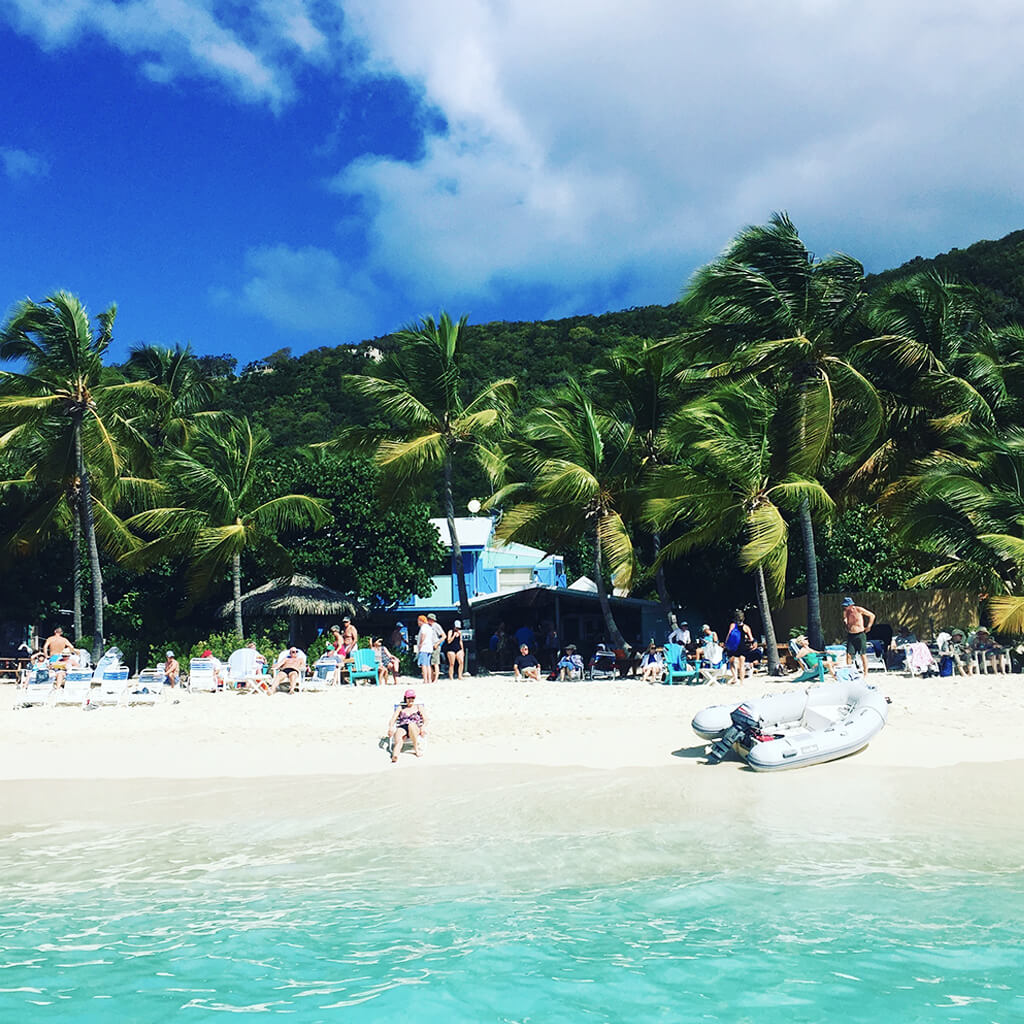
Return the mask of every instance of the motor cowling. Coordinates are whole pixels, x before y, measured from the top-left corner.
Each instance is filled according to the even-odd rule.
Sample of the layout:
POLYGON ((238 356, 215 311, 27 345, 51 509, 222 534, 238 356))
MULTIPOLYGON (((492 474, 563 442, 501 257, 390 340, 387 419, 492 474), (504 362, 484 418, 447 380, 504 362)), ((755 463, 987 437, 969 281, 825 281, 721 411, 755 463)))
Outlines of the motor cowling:
POLYGON ((748 749, 762 738, 760 722, 746 705, 742 704, 733 710, 730 716, 732 724, 712 746, 707 759, 707 764, 717 764, 727 756, 737 742, 748 749))

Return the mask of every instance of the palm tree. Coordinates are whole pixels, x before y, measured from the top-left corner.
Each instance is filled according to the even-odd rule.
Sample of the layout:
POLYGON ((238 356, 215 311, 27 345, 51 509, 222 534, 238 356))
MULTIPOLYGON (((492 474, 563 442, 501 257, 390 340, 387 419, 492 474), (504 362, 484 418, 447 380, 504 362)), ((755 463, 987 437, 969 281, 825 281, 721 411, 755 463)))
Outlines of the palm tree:
MULTIPOLYGON (((665 422, 674 402, 679 402, 679 388, 671 369, 667 347, 646 338, 622 345, 610 354, 605 366, 598 367, 591 376, 605 409, 614 410, 620 419, 633 425, 633 458, 638 476, 642 476, 669 461, 666 451, 665 422)), ((666 584, 663 562, 658 558, 661 548, 661 531, 655 526, 651 531, 655 567, 654 574, 656 590, 664 613, 672 626, 671 599, 666 584)))
POLYGON ((646 489, 645 518, 659 528, 682 525, 685 532, 664 547, 661 558, 669 560, 695 548, 740 534, 746 539, 739 553, 740 568, 753 574, 757 603, 764 629, 770 672, 781 672, 771 610, 782 603, 788 557, 788 527, 781 510, 807 504, 816 510, 831 508, 832 501, 818 482, 784 472, 784 460, 772 447, 772 422, 777 410, 771 393, 765 388, 750 381, 744 386, 724 385, 707 396, 693 400, 677 412, 666 426, 666 437, 680 461, 654 470, 646 489))
POLYGON ((152 538, 124 557, 123 562, 139 569, 169 555, 187 554, 190 560, 189 589, 193 596, 205 592, 224 571, 230 569, 236 634, 244 637, 241 601, 241 556, 252 549, 266 556, 285 574, 291 571, 289 555, 275 537, 279 532, 326 523, 327 511, 319 500, 303 495, 291 494, 264 499, 258 492, 260 458, 270 441, 267 433, 254 431, 248 419, 223 416, 215 426, 201 422, 194 430, 193 442, 188 449, 172 449, 161 467, 168 487, 181 495, 183 504, 173 507, 157 507, 134 515, 126 525, 152 538))
POLYGON ((995 433, 966 427, 949 435, 950 446, 919 461, 915 472, 890 487, 881 498, 882 509, 893 517, 905 541, 933 557, 938 564, 907 581, 909 587, 960 587, 987 597, 996 627, 1018 629, 1024 626, 1024 496, 1024 428, 1014 427, 995 433))
POLYGON ((523 422, 520 437, 506 442, 505 476, 513 479, 489 498, 487 505, 504 510, 496 532, 501 539, 538 544, 550 550, 571 543, 586 531, 593 537, 595 579, 607 633, 616 647, 628 647, 612 614, 604 576, 606 560, 615 586, 629 589, 634 571, 633 545, 620 509, 634 482, 631 452, 634 429, 617 418, 600 412, 576 381, 572 381, 541 406, 534 409, 523 422))
POLYGON ((396 334, 398 349, 379 364, 375 375, 348 375, 342 379, 359 394, 373 401, 387 426, 374 428, 350 427, 324 446, 342 450, 371 452, 382 472, 382 486, 386 496, 407 486, 420 487, 441 480, 443 505, 451 540, 461 614, 465 620, 470 616, 469 594, 455 520, 452 480, 454 459, 461 452, 481 465, 492 479, 499 464, 489 443, 501 435, 517 393, 514 380, 502 379, 489 384, 471 399, 464 395, 462 364, 466 315, 455 321, 444 311, 436 323, 430 316, 396 334))
MULTIPOLYGON (((851 344, 863 335, 860 318, 864 289, 863 267, 856 259, 839 253, 818 261, 806 248, 787 215, 773 214, 768 225, 748 227, 735 238, 720 258, 698 271, 684 299, 698 327, 698 340, 710 357, 709 375, 742 381, 756 378, 779 393, 779 408, 786 417, 786 460, 791 472, 805 478, 818 478, 830 454, 840 470, 857 460, 872 443, 883 425, 883 409, 875 388, 850 359, 851 344)), ((799 511, 804 547, 807 588, 808 636, 813 647, 823 648, 817 568, 811 504, 804 500, 799 511)))
POLYGON ((190 346, 176 345, 173 349, 157 345, 140 345, 132 348, 124 370, 130 379, 147 379, 161 388, 165 397, 161 402, 148 404, 144 411, 147 416, 155 416, 161 440, 180 446, 187 446, 194 423, 207 419, 215 419, 220 413, 205 410, 215 395, 214 384, 204 372, 190 346))
MULTIPOLYGON (((62 491, 70 507, 76 545, 80 526, 90 565, 94 624, 93 655, 97 659, 103 648, 103 581, 97 538, 101 534, 114 546, 114 538, 128 542, 106 497, 120 493, 133 484, 128 459, 146 448, 144 442, 131 427, 125 415, 137 398, 159 398, 162 392, 148 381, 125 382, 104 369, 102 359, 110 344, 116 311, 114 305, 97 316, 94 332, 86 309, 77 297, 61 291, 38 303, 26 299, 17 305, 0 334, 0 360, 22 360, 22 371, 0 370, 0 422, 4 431, 0 446, 20 449, 32 455, 32 466, 22 482, 42 484, 52 515, 59 516, 59 502, 49 501, 62 491)), ((76 546, 75 578, 77 591, 79 553, 76 546)), ((43 530, 46 515, 35 526, 43 530)))
POLYGON ((976 290, 927 272, 901 280, 873 295, 867 305, 867 318, 872 336, 854 346, 859 360, 879 391, 886 409, 887 429, 851 475, 850 482, 860 494, 877 492, 910 471, 914 461, 945 446, 947 435, 968 424, 992 429, 1019 421, 1024 390, 1024 330, 1015 325, 992 331, 983 318, 976 290))

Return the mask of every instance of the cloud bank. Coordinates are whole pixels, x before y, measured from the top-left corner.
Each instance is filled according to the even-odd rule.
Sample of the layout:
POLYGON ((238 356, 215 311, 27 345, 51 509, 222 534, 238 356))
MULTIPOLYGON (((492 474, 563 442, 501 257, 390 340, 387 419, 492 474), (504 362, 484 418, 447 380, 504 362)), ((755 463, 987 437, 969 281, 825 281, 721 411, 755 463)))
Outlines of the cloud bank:
POLYGON ((983 0, 972 7, 948 0, 780 0, 771 4, 724 0, 712 5, 674 0, 411 0, 261 1, 241 20, 235 7, 206 0, 54 0, 44 6, 25 0, 0 0, 22 29, 52 48, 93 32, 138 58, 142 71, 156 79, 199 74, 219 81, 243 101, 267 104, 286 118, 304 69, 352 77, 399 76, 422 98, 424 140, 417 157, 403 160, 370 152, 338 169, 328 188, 359 210, 360 257, 273 240, 248 253, 240 299, 264 317, 310 331, 329 329, 318 308, 334 300, 368 330, 383 330, 381 302, 399 318, 443 306, 461 311, 528 294, 547 307, 523 309, 523 317, 673 299, 695 265, 713 256, 739 228, 786 208, 813 248, 849 250, 877 268, 1024 225, 1024 127, 1018 98, 1024 90, 1024 8, 1015 0, 983 0))

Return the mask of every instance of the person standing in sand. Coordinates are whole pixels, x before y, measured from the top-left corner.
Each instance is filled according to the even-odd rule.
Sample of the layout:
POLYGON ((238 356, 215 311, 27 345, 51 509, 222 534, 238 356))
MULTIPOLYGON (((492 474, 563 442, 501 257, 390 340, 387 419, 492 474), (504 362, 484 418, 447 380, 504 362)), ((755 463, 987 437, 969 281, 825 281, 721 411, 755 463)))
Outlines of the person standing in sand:
POLYGON ((417 663, 420 668, 424 685, 433 682, 433 672, 431 662, 435 644, 435 633, 426 615, 420 614, 417 619, 418 630, 416 642, 417 663))
POLYGON ((843 616, 847 634, 846 639, 847 664, 852 664, 855 655, 859 655, 863 674, 866 678, 868 674, 867 655, 867 634, 876 619, 874 613, 860 606, 856 605, 852 598, 846 596, 843 601, 843 616))

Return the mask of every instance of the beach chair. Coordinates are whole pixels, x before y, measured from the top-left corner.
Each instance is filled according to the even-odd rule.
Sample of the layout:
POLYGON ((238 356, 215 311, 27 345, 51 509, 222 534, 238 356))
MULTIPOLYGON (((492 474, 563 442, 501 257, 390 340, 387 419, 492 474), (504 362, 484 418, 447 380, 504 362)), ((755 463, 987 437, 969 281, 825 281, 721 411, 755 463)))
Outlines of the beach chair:
POLYGON ((98 685, 93 687, 90 696, 90 703, 100 706, 121 706, 126 704, 126 694, 130 687, 127 668, 104 671, 103 675, 98 685))
POLYGON ((228 659, 226 685, 240 693, 259 693, 268 694, 270 684, 264 676, 265 662, 260 659, 259 652, 252 648, 243 648, 232 652, 228 659))
POLYGON ((55 688, 51 704, 54 706, 63 705, 77 705, 83 708, 91 702, 93 683, 93 673, 86 670, 68 670, 63 687, 55 688))
POLYGON ((708 640, 703 647, 703 655, 699 663, 698 668, 701 681, 709 685, 731 678, 732 673, 729 664, 728 656, 721 645, 708 640))
POLYGON ((190 660, 189 680, 188 685, 190 692, 218 692, 220 688, 220 682, 217 669, 217 663, 212 659, 195 658, 190 660))
MULTIPOLYGON (((379 748, 385 750, 390 757, 393 753, 392 740, 387 736, 382 736, 379 742, 379 748)), ((427 740, 427 733, 425 727, 420 732, 419 741, 421 753, 424 751, 427 740)), ((403 742, 402 752, 413 749, 413 745, 412 740, 407 737, 403 742)), ((392 706, 396 711, 401 705, 396 703, 392 706)))
POLYGON ((340 675, 340 663, 336 657, 322 657, 314 664, 312 675, 306 679, 302 689, 319 691, 338 684, 340 675))
POLYGON ((673 685, 677 683, 690 684, 698 683, 702 680, 697 666, 688 663, 684 648, 680 645, 667 642, 664 646, 665 664, 665 671, 664 684, 673 685))
POLYGON ((794 683, 811 682, 825 683, 825 655, 818 655, 815 665, 808 666, 803 658, 798 657, 797 652, 802 648, 794 639, 788 642, 790 651, 794 659, 802 668, 801 674, 789 681, 794 683))
POLYGON ((614 651, 608 649, 604 643, 598 643, 593 656, 590 661, 588 669, 588 676, 591 680, 598 679, 615 678, 618 674, 618 667, 614 651))
POLYGON ((349 684, 355 685, 359 679, 373 680, 374 684, 379 684, 379 668, 374 651, 370 648, 359 648, 353 652, 353 661, 348 667, 349 684))
POLYGON ((15 686, 13 709, 36 706, 44 706, 49 704, 54 693, 53 674, 48 667, 27 670, 21 681, 15 686))

